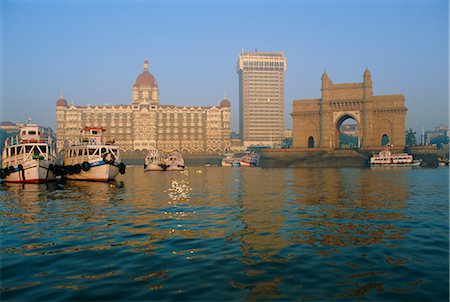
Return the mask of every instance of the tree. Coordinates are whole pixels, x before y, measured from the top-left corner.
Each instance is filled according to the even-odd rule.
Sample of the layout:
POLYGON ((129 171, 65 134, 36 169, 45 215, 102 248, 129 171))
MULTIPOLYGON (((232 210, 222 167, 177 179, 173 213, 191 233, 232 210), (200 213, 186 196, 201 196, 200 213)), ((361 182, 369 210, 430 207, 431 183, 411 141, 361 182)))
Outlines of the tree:
POLYGON ((291 148, 292 146, 292 138, 290 137, 284 137, 281 144, 281 148, 291 148))
POLYGON ((417 145, 416 138, 416 132, 411 128, 406 131, 406 145, 409 146, 415 146, 417 145))

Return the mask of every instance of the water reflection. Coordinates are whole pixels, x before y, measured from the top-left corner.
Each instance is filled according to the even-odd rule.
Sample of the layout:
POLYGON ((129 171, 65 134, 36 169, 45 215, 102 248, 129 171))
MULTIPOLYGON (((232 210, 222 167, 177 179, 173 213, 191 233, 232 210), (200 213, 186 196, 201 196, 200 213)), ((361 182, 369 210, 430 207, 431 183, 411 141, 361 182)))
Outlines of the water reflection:
MULTIPOLYGON (((427 261, 411 255, 407 245, 411 245, 410 231, 414 227, 414 219, 409 211, 413 188, 410 183, 410 170, 378 171, 367 169, 249 169, 210 167, 192 167, 183 172, 143 172, 142 167, 128 167, 127 174, 110 183, 100 183, 77 181, 62 181, 49 185, 1 185, 2 253, 6 260, 2 265, 3 297, 22 300, 64 297, 69 300, 163 300, 169 297, 179 300, 238 300, 349 299, 360 297, 376 300, 386 300, 386 293, 410 291, 414 293, 428 284, 419 274, 427 261), (26 270, 27 276, 19 272, 26 270)), ((407 300, 412 296, 394 296, 407 300)))

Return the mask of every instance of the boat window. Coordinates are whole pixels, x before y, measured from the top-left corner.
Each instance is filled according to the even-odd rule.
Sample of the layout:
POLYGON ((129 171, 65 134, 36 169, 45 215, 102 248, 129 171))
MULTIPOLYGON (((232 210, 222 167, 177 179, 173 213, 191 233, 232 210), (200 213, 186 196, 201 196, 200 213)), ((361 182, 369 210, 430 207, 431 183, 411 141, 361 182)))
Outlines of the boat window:
POLYGON ((46 145, 39 145, 39 148, 42 153, 46 153, 47 149, 46 151, 46 145))
POLYGON ((78 152, 78 156, 83 156, 83 149, 79 149, 78 152))
POLYGON ((36 135, 36 131, 32 130, 31 130, 27 132, 29 133, 27 134, 32 135, 36 135))
POLYGON ((16 149, 17 148, 13 147, 10 149, 11 155, 12 156, 14 156, 16 152, 15 153, 16 149))
POLYGON ((91 148, 89 148, 89 155, 94 155, 95 151, 95 149, 91 148))
POLYGON ((101 150, 101 154, 102 156, 105 152, 106 154, 106 148, 102 148, 101 150))
POLYGON ((32 146, 26 146, 25 148, 25 152, 28 153, 32 150, 32 146))

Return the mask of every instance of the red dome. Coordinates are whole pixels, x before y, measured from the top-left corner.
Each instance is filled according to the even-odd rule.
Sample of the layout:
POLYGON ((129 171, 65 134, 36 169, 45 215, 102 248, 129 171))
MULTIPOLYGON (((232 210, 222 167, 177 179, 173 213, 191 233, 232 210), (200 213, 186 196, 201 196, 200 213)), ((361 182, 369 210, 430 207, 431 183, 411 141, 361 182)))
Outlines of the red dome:
POLYGON ((66 100, 62 97, 60 97, 56 102, 56 106, 62 106, 67 107, 67 105, 68 105, 66 100))
POLYGON ((223 99, 220 103, 220 107, 231 107, 231 104, 228 99, 224 98, 226 99, 223 99))
POLYGON ((152 74, 147 71, 143 71, 137 78, 135 82, 134 87, 157 87, 157 84, 155 79, 152 74))

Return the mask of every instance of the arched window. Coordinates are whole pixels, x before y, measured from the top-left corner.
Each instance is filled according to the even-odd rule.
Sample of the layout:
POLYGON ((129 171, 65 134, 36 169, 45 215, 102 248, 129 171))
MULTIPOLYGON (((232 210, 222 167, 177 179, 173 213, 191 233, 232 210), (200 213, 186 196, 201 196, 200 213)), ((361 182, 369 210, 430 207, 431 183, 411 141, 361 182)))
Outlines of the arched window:
POLYGON ((314 148, 314 140, 313 136, 310 136, 308 140, 308 148, 314 148))
POLYGON ((389 136, 387 134, 383 134, 381 141, 381 145, 384 146, 388 146, 389 144, 389 136))

